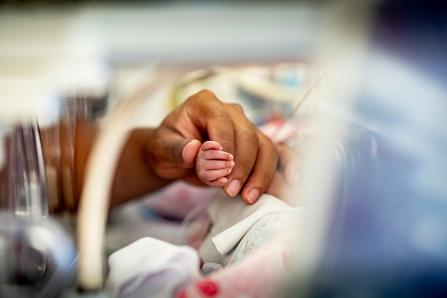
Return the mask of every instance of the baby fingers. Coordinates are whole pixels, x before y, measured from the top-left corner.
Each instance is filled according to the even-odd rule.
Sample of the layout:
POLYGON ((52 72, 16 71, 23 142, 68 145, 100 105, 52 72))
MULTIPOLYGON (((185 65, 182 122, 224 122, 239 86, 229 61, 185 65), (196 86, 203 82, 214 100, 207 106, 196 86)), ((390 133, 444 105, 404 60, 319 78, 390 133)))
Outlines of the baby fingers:
POLYGON ((202 178, 206 179, 208 181, 213 181, 226 176, 231 173, 232 168, 224 168, 226 169, 212 170, 203 171, 201 174, 202 178))
POLYGON ((206 159, 213 160, 211 159, 218 160, 234 160, 233 155, 227 152, 218 150, 209 150, 207 151, 203 151, 200 153, 204 155, 202 156, 206 159))
POLYGON ((234 164, 234 161, 214 160, 205 160, 201 161, 201 167, 206 170, 215 170, 224 169, 233 168, 234 164))

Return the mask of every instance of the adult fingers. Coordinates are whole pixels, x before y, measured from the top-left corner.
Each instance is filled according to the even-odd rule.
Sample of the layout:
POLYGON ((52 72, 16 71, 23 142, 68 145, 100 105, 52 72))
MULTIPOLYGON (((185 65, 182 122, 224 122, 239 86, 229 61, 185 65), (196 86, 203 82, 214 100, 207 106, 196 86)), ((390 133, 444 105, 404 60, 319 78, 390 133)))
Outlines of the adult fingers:
POLYGON ((148 147, 149 145, 148 151, 156 167, 158 163, 165 163, 172 164, 178 167, 189 168, 194 167, 195 158, 201 146, 201 142, 196 139, 186 139, 170 128, 163 127, 158 130, 157 135, 152 142, 149 142, 148 147))
POLYGON ((276 149, 272 142, 260 132, 258 133, 259 141, 259 147, 255 165, 249 177, 242 190, 242 197, 247 203, 252 204, 256 202, 260 195, 269 187, 278 165, 278 154, 276 149))
POLYGON ((208 135, 210 140, 218 142, 222 146, 224 151, 233 154, 235 151, 235 143, 234 126, 232 121, 230 117, 226 113, 222 113, 214 116, 208 120, 207 125, 207 129, 208 135))
POLYGON ((235 130, 235 149, 234 158, 235 164, 231 174, 228 178, 229 182, 225 185, 224 189, 227 194, 231 196, 237 195, 240 191, 246 180, 250 174, 257 159, 259 146, 259 142, 256 129, 243 114, 237 110, 237 107, 233 112, 233 121, 238 124, 235 130))
POLYGON ((177 127, 185 132, 188 130, 195 130, 202 135, 205 134, 205 138, 219 143, 223 148, 223 150, 232 154, 234 153, 234 124, 228 112, 228 104, 224 104, 211 92, 206 90, 202 90, 189 98, 185 103, 184 110, 186 113, 188 121, 192 123, 194 127, 189 127, 186 123, 177 125, 177 127))

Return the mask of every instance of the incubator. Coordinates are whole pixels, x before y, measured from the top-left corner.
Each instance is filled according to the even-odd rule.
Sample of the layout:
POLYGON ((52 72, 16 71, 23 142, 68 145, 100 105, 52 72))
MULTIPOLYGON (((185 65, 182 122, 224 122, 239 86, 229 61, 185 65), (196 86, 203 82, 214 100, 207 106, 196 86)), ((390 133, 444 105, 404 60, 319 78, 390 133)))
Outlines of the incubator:
MULTIPOLYGON (((12 80, 8 82, 2 79, 1 88, 5 100, 0 105, 1 162, 0 187, 1 198, 0 225, 1 266, 0 297, 59 297, 65 292, 76 285, 77 257, 70 220, 55 215, 58 211, 70 209, 70 200, 60 201, 61 192, 65 192, 66 197, 73 196, 70 182, 64 184, 59 181, 60 171, 68 172, 67 168, 73 159, 73 144, 75 136, 76 118, 88 117, 98 110, 95 100, 57 96, 41 81, 37 83, 31 80, 12 80)), ((71 180, 72 174, 65 176, 71 180)))
POLYGON ((36 98, 31 102, 26 102, 31 98, 26 98, 23 93, 15 99, 13 89, 20 86, 13 84, 8 95, 7 89, 3 86, 3 95, 9 97, 6 102, 2 102, 1 141, 2 150, 1 199, 0 225, 1 249, 1 269, 0 296, 5 297, 56 297, 74 282, 76 266, 76 255, 73 240, 57 222, 50 218, 49 198, 41 138, 41 130, 33 114, 38 110, 48 123, 57 118, 51 116, 54 102, 50 96, 38 99, 37 89, 27 86, 36 98))

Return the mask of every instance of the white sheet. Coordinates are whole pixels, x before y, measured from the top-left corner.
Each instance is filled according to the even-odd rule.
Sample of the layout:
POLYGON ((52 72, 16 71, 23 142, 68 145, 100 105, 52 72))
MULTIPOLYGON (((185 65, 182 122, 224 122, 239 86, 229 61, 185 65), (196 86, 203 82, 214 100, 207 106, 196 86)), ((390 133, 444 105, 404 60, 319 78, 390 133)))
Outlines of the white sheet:
POLYGON ((255 224, 267 216, 275 214, 281 215, 290 213, 297 212, 299 208, 290 207, 288 204, 270 195, 263 194, 255 205, 248 205, 239 198, 230 198, 225 196, 215 199, 208 208, 208 212, 212 225, 209 233, 199 249, 200 255, 203 261, 218 262, 216 263, 225 264, 226 255, 232 251, 255 224))

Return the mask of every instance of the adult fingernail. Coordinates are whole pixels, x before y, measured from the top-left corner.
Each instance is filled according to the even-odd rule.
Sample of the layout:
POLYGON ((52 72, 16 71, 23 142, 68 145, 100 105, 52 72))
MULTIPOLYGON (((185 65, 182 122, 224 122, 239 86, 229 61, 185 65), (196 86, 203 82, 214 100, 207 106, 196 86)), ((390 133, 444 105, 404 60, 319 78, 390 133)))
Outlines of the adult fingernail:
POLYGON ((227 194, 233 197, 237 195, 239 193, 241 186, 241 182, 239 180, 235 179, 236 180, 232 180, 226 189, 227 194))
POLYGON ((253 204, 257 199, 260 193, 260 191, 256 188, 254 188, 250 190, 247 194, 247 201, 251 204, 253 204))

